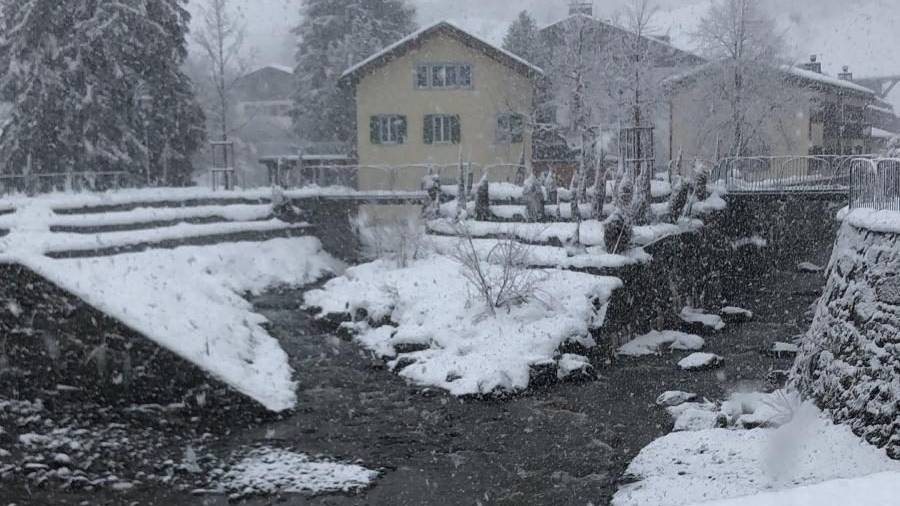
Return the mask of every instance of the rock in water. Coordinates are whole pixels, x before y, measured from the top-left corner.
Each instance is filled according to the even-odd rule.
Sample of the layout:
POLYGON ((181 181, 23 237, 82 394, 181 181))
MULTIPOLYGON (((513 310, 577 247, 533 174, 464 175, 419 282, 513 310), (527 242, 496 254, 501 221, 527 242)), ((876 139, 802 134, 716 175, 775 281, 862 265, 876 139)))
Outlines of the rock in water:
POLYGON ((798 265, 798 269, 800 272, 813 273, 819 273, 823 271, 823 268, 815 264, 808 262, 803 262, 798 265))
POLYGON ((680 391, 666 391, 656 399, 656 404, 665 407, 669 407, 678 406, 687 402, 692 401, 697 398, 697 394, 680 391))
POLYGON ((720 312, 722 319, 727 323, 744 323, 753 319, 753 312, 739 307, 727 306, 729 307, 723 307, 720 312))
POLYGON ((678 362, 679 367, 684 370, 699 370, 710 369, 718 367, 724 362, 724 358, 718 355, 710 353, 694 353, 678 362))

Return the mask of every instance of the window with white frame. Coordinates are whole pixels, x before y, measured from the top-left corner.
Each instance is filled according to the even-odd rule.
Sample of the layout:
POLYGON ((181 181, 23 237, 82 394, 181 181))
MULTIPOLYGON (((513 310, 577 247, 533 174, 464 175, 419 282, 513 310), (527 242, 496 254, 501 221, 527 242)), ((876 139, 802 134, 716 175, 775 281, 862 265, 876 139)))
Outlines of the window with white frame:
POLYGON ((376 115, 371 117, 370 122, 370 137, 372 144, 401 144, 405 143, 407 132, 407 121, 405 116, 397 115, 376 115))
POLYGON ((458 63, 430 63, 417 65, 415 80, 417 89, 443 89, 470 88, 472 85, 472 68, 470 64, 458 63))
POLYGON ((497 116, 496 135, 496 140, 498 144, 516 144, 524 142, 525 118, 522 114, 514 113, 502 113, 497 116))
POLYGON ((461 130, 460 119, 458 115, 443 115, 426 115, 424 123, 424 140, 425 144, 458 144, 461 140, 461 130))

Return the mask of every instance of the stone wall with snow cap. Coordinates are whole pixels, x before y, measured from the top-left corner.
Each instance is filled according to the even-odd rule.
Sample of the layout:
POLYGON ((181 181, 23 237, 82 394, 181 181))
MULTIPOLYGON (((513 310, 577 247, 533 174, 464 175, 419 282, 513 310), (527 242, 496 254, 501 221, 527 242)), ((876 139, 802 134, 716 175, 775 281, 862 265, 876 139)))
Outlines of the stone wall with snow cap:
POLYGON ((847 215, 838 236, 828 271, 827 284, 817 306, 815 316, 792 372, 792 380, 800 390, 830 412, 836 422, 849 424, 855 432, 871 443, 886 448, 891 458, 900 459, 900 213, 859 210, 847 215))

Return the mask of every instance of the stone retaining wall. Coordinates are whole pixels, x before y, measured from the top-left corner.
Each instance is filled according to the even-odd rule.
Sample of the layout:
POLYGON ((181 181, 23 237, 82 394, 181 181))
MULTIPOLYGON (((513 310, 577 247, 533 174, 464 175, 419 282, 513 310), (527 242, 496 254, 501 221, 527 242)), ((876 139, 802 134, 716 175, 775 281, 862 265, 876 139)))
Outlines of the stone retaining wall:
POLYGON ((836 422, 849 424, 857 434, 873 444, 885 447, 893 458, 900 458, 900 338, 900 234, 874 232, 845 223, 839 233, 828 271, 827 285, 817 307, 814 319, 792 372, 792 381, 800 390, 830 412, 836 422))

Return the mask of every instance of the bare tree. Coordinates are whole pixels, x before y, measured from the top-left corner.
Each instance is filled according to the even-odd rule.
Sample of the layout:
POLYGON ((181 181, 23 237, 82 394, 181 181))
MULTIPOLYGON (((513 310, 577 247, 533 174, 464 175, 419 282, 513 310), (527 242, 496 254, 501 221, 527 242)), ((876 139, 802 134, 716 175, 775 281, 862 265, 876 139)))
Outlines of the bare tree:
POLYGON ((209 77, 215 90, 216 103, 213 116, 221 133, 221 140, 227 140, 229 133, 229 113, 233 89, 238 79, 243 75, 245 68, 240 59, 245 37, 245 25, 241 16, 233 11, 231 0, 204 0, 201 9, 201 28, 195 35, 195 40, 202 49, 209 66, 209 77))
POLYGON ((761 115, 768 115, 774 107, 783 102, 780 96, 784 90, 780 66, 783 62, 784 39, 777 31, 775 21, 765 13, 756 0, 715 0, 693 37, 703 53, 714 62, 717 72, 710 72, 710 79, 706 80, 709 95, 722 97, 728 105, 727 125, 715 125, 710 128, 728 127, 732 136, 730 154, 734 156, 745 156, 764 119, 761 115))

